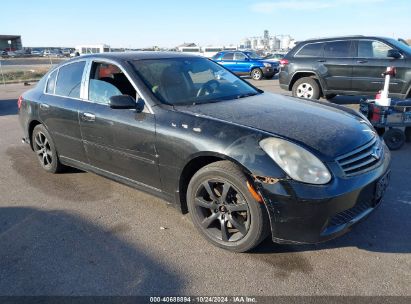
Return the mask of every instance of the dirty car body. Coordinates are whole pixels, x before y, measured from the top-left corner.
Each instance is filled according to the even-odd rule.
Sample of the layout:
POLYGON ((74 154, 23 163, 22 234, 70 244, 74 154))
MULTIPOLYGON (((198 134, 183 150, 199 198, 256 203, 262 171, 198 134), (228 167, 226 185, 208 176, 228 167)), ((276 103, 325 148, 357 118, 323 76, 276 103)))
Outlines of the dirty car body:
MULTIPOLYGON (((389 178, 390 155, 385 145, 362 116, 343 107, 262 92, 210 60, 185 54, 147 52, 91 55, 73 59, 51 70, 35 88, 25 93, 19 100, 19 116, 25 133, 24 140, 34 148, 33 131, 39 123, 46 128, 54 143, 61 164, 75 167, 104 176, 160 197, 174 204, 186 213, 190 180, 205 166, 221 161, 229 162, 238 168, 261 200, 251 203, 263 205, 268 217, 273 241, 285 243, 313 243, 327 240, 347 232, 351 226, 369 214, 380 203, 389 178), (291 143, 291 149, 300 149, 317 160, 328 175, 321 183, 303 181, 292 177, 276 159, 264 143, 291 143), (106 82, 117 82, 120 94, 132 96, 137 104, 135 108, 112 107, 108 89, 97 89, 106 82), (69 83, 74 77, 64 76, 68 68, 80 75, 75 88, 69 91, 59 88, 59 79, 67 78, 69 83), (114 66, 117 72, 111 75, 114 66), (131 84, 128 88, 125 79, 131 84)), ((224 206, 220 206, 219 213, 225 211, 224 206)))

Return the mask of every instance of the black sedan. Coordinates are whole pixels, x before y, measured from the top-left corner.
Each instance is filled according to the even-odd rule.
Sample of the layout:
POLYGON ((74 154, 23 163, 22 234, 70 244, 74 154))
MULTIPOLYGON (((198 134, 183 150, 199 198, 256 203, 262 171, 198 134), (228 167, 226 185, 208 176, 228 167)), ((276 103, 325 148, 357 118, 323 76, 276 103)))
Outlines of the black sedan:
POLYGON ((178 53, 139 52, 135 53, 113 53, 78 57, 51 69, 35 88, 23 94, 18 101, 20 121, 25 135, 23 140, 28 143, 37 155, 40 164, 47 172, 56 173, 69 166, 92 172, 156 195, 175 204, 183 212, 190 212, 193 222, 203 236, 217 246, 240 252, 249 250, 257 245, 271 233, 273 241, 284 243, 314 243, 330 239, 344 233, 378 206, 389 181, 390 155, 388 149, 362 115, 344 107, 266 93, 256 88, 209 59, 178 53))

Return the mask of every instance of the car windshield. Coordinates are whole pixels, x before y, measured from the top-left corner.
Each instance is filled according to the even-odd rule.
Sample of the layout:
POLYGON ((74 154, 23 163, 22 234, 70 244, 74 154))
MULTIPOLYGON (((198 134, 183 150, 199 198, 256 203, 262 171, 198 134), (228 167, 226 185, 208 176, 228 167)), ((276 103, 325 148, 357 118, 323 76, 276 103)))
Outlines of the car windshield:
POLYGON ((184 105, 216 102, 241 98, 255 95, 261 92, 216 63, 210 60, 203 58, 169 58, 167 59, 157 59, 137 60, 132 63, 137 73, 156 97, 166 104, 177 105, 184 105))
POLYGON ((256 60, 262 59, 261 55, 260 57, 256 52, 248 52, 246 53, 250 59, 258 59, 256 60))

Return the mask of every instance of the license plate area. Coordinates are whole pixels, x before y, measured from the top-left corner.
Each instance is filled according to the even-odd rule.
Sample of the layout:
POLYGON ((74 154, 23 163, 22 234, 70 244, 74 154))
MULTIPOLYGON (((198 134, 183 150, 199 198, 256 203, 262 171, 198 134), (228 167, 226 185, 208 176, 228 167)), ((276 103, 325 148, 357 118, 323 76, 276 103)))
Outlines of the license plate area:
POLYGON ((376 184, 375 195, 374 197, 376 202, 377 202, 381 199, 385 192, 389 184, 390 178, 390 171, 389 171, 383 176, 382 176, 376 184))

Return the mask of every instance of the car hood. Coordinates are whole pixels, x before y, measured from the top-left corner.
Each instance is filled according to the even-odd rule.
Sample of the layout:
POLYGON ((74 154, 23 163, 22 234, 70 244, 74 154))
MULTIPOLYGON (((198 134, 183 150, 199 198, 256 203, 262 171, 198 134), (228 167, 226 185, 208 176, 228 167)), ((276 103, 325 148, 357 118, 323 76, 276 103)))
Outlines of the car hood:
POLYGON ((179 111, 216 119, 230 123, 249 127, 270 133, 276 136, 283 137, 312 149, 325 158, 331 160, 338 156, 349 152, 371 140, 376 134, 361 117, 349 113, 341 106, 334 105, 330 106, 324 103, 269 93, 264 93, 255 96, 233 100, 205 104, 176 107, 179 111))

